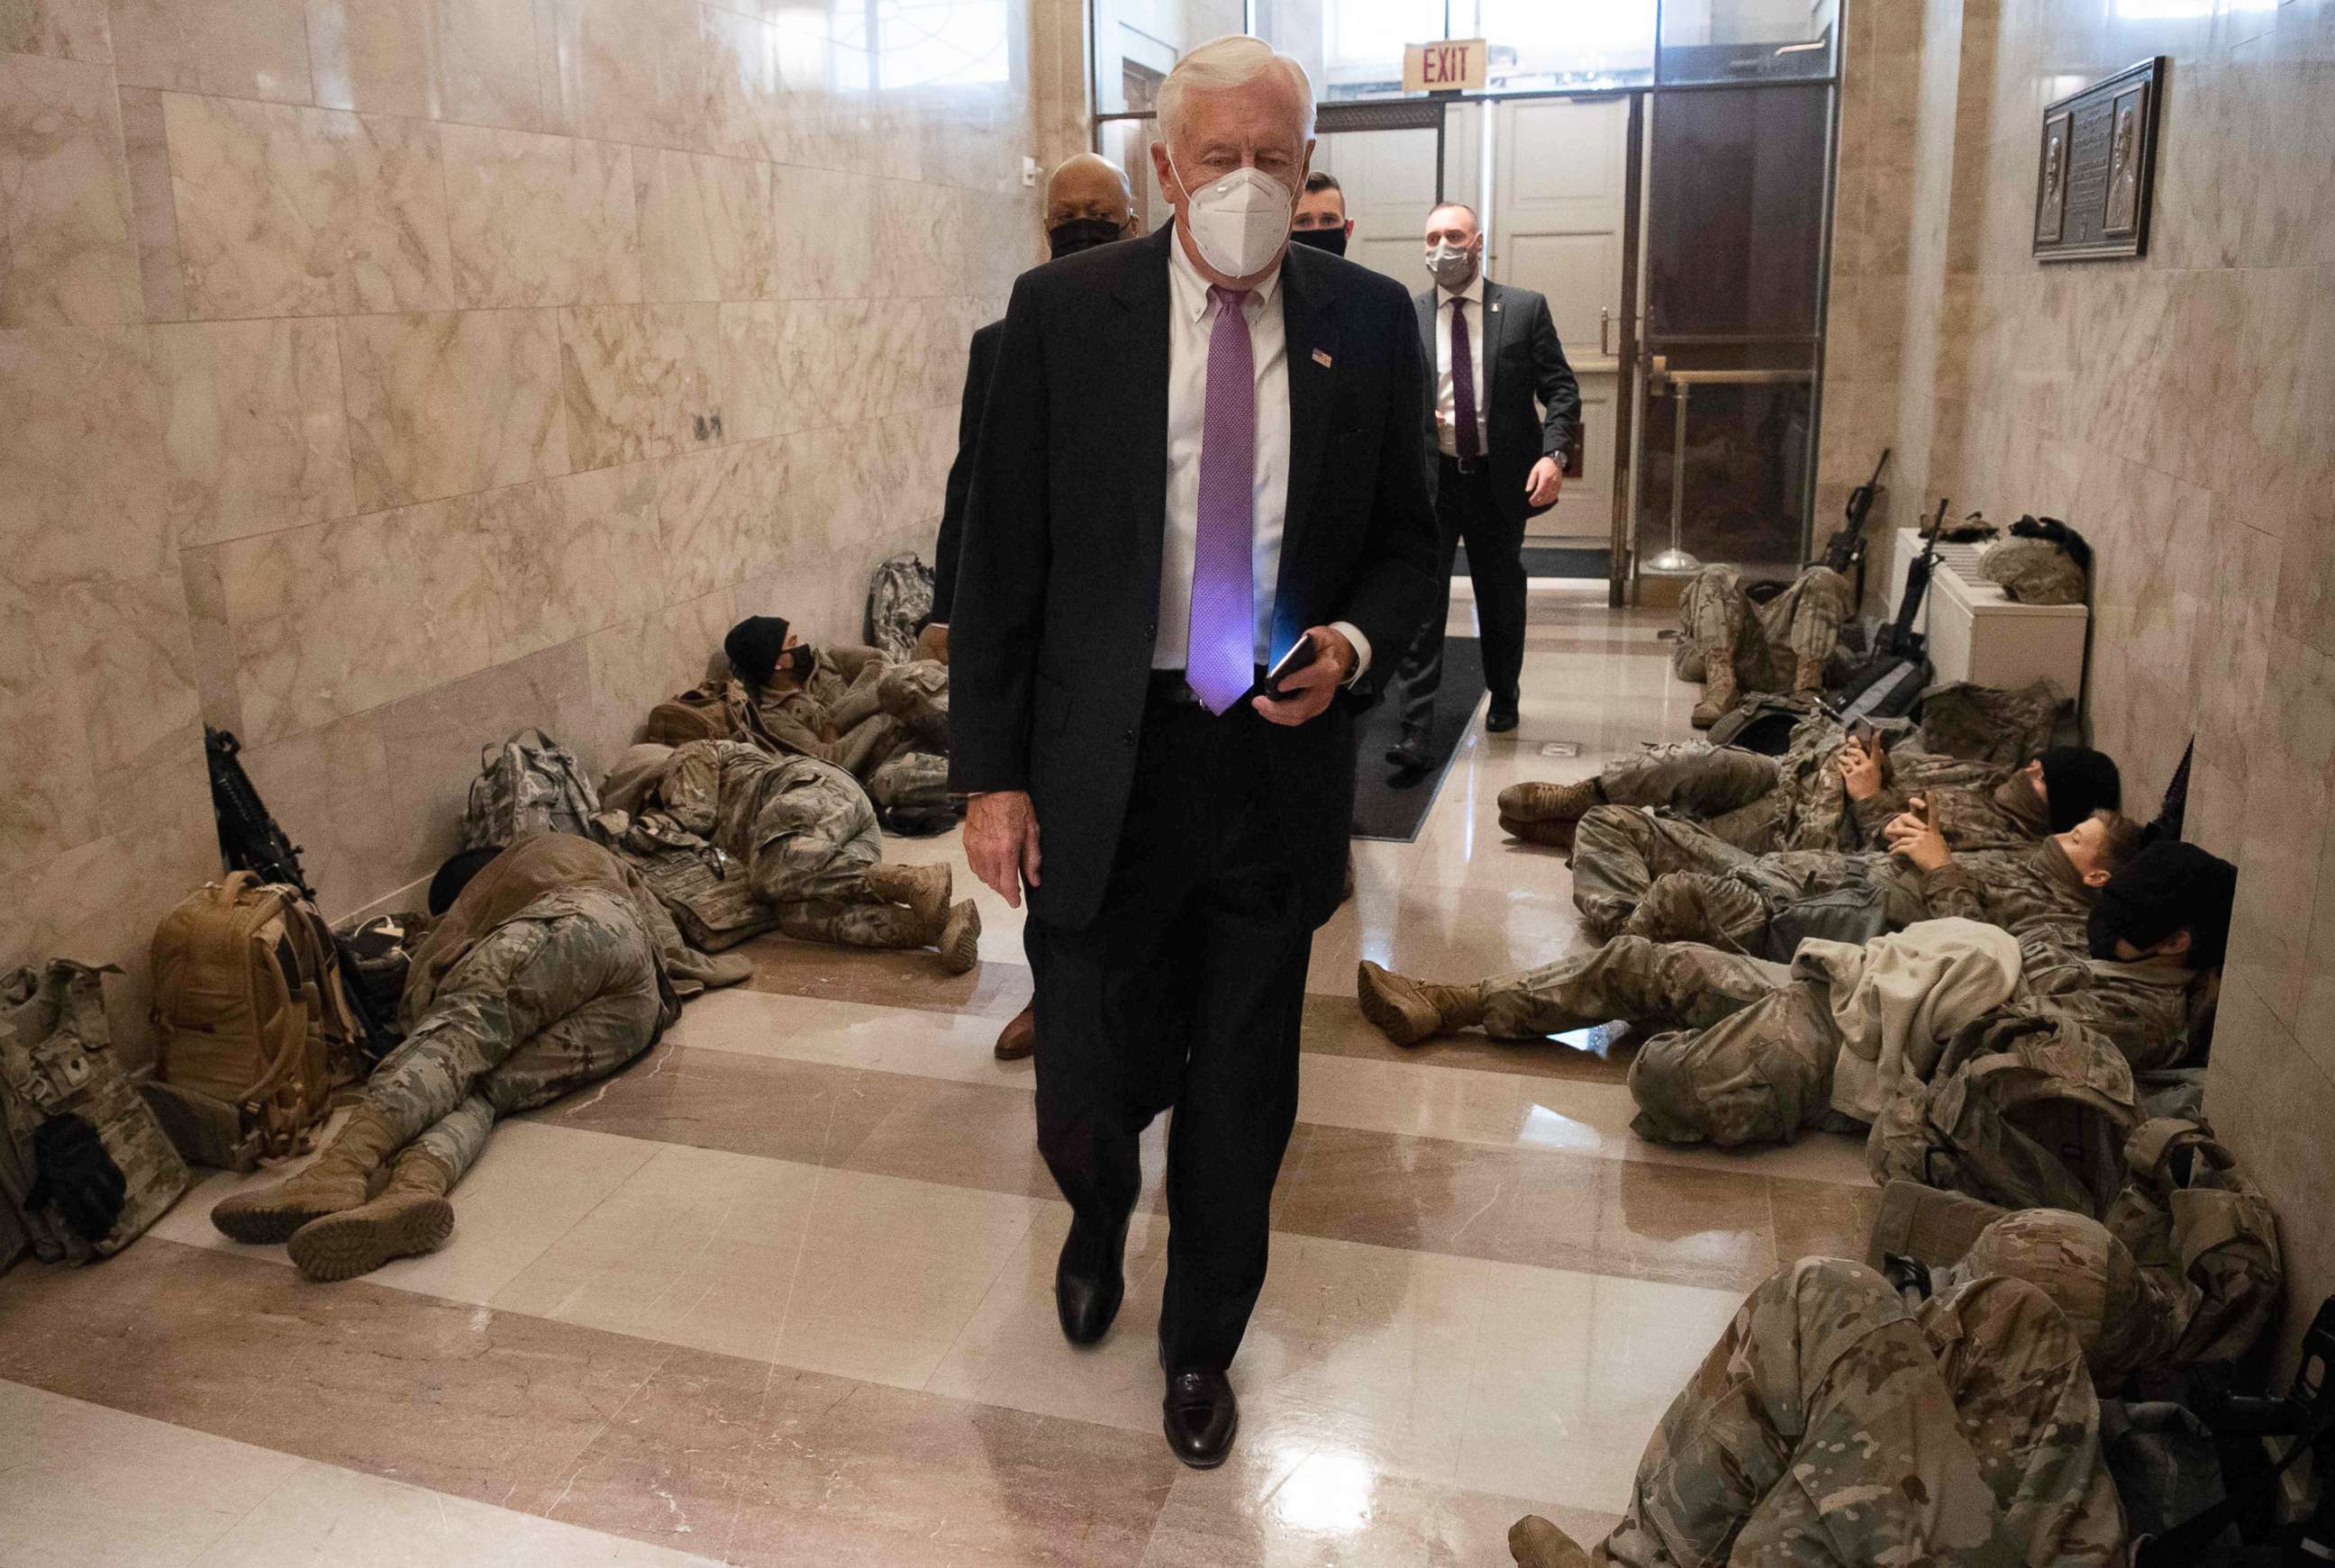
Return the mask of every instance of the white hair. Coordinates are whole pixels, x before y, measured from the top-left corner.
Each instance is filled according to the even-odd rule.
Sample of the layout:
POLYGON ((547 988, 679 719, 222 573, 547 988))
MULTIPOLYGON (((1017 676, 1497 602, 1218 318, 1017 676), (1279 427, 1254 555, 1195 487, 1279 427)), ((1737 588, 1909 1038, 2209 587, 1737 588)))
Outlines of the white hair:
POLYGON ((1238 88, 1275 69, 1283 73, 1303 106, 1300 137, 1312 138, 1314 127, 1314 98, 1309 76, 1296 58, 1275 51, 1264 39, 1236 33, 1215 38, 1188 52, 1178 60, 1157 92, 1156 108, 1161 138, 1172 147, 1181 139, 1186 93, 1190 91, 1211 92, 1238 88))

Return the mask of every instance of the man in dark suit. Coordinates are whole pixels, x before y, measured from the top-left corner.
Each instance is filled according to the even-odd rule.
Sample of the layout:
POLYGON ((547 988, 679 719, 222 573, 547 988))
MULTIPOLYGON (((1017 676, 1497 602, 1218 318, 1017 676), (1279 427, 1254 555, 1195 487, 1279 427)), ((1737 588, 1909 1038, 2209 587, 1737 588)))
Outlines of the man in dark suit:
POLYGON ((1037 987, 1037 1138, 1074 1217, 1056 1271, 1058 1315, 1073 1344, 1099 1340, 1119 1306, 1128 1220, 1141 1184, 1137 1139, 1153 1115, 1174 1107, 1166 1184, 1171 1231, 1160 1321, 1164 1429, 1177 1457, 1198 1467, 1222 1462, 1238 1420, 1227 1372, 1266 1273, 1271 1194, 1296 1111, 1299 1018, 1312 934, 1340 902, 1353 790, 1354 731, 1346 689, 1414 633, 1430 601, 1436 542, 1416 433, 1425 380, 1408 301, 1399 286, 1323 252, 1288 247, 1291 213, 1311 155, 1312 95, 1303 68, 1255 38, 1231 36, 1187 53, 1162 88, 1153 166, 1177 215, 1168 231, 1037 268, 1016 282, 980 433, 953 634, 954 784, 971 797, 964 838, 972 868, 1012 904, 1031 896, 1025 942, 1037 987), (1258 690, 1264 668, 1306 637, 1316 656, 1273 697, 1258 690))
POLYGON ((1580 424, 1580 393, 1542 294, 1492 283, 1481 275, 1483 239, 1474 210, 1463 204, 1445 204, 1429 213, 1425 232, 1426 263, 1437 283, 1414 299, 1419 335, 1430 373, 1426 431, 1443 545, 1436 608, 1401 662, 1401 736, 1385 760, 1400 769, 1425 769, 1437 692, 1440 683, 1449 576, 1457 545, 1464 539, 1475 590, 1489 704, 1487 731, 1502 733, 1517 726, 1527 589, 1521 557, 1526 522, 1558 500, 1566 454, 1580 424))
MULTIPOLYGON (((947 630, 954 603, 963 520, 972 482, 973 461, 996 351, 1005 325, 1001 319, 976 329, 970 341, 966 377, 961 401, 958 450, 945 480, 944 513, 935 547, 935 593, 930 619, 920 638, 925 656, 946 661, 947 630)), ((1133 235, 1138 229, 1126 172, 1096 153, 1080 153, 1057 165, 1047 183, 1042 219, 1051 259, 1057 259, 1133 235)))

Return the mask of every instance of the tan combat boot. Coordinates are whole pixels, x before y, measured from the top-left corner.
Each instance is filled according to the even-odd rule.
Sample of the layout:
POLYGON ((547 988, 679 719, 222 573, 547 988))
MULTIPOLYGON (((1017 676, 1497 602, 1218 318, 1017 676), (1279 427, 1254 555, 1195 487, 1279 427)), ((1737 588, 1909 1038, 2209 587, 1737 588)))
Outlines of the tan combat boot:
POLYGON ((1731 656, 1724 657, 1716 650, 1710 656, 1703 696, 1691 711, 1691 721, 1694 728, 1706 731, 1738 704, 1739 692, 1731 656))
POLYGON ((1501 828, 1514 837, 1535 844, 1568 850, 1574 847, 1578 823, 1576 819, 1530 820, 1519 818, 1503 813, 1498 818, 1501 828))
POLYGON ((292 1260, 306 1278, 322 1282, 346 1280, 370 1273, 394 1258, 434 1252, 444 1245, 454 1227, 454 1215, 446 1195, 451 1185, 451 1173, 432 1156, 411 1147, 398 1157, 389 1182, 378 1197, 359 1206, 316 1219, 295 1232, 286 1247, 292 1260))
POLYGON ((939 928, 934 939, 945 972, 953 975, 967 973, 979 960, 978 942, 983 929, 978 908, 973 901, 966 900, 949 909, 939 922, 939 928))
POLYGON ((359 1206, 367 1201, 372 1177, 400 1145, 395 1133, 370 1106, 359 1105, 331 1143, 304 1169, 282 1183, 224 1198, 210 1212, 214 1226, 230 1238, 246 1244, 272 1244, 286 1242, 297 1230, 321 1217, 359 1206))
POLYGON ((937 928, 949 915, 953 888, 953 872, 946 865, 908 866, 880 863, 869 867, 866 874, 868 887, 885 900, 909 905, 925 924, 937 928))
POLYGON ((1514 1563, 1520 1568, 1592 1568, 1592 1559, 1570 1536, 1540 1515, 1527 1515, 1518 1520, 1509 1532, 1508 1543, 1514 1563))
POLYGON ((1603 799, 1596 778, 1572 783, 1530 781, 1513 785, 1500 791, 1496 800, 1500 816, 1525 821, 1575 821, 1603 799))
POLYGON ((1358 1000, 1364 1017, 1397 1045, 1411 1046, 1438 1034, 1482 1022, 1483 1008, 1474 988, 1432 985, 1397 974, 1365 960, 1358 966, 1358 1000))

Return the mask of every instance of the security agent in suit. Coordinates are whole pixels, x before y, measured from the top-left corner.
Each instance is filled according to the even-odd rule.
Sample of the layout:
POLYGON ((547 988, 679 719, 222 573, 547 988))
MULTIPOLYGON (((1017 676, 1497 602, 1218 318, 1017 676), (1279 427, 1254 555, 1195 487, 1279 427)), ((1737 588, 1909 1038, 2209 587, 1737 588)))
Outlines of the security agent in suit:
MULTIPOLYGON (((967 373, 961 404, 959 446, 945 482, 944 513, 935 547, 935 594, 931 619, 919 634, 920 652, 927 658, 948 661, 948 628, 955 595, 963 521, 971 489, 974 457, 995 356, 1005 325, 1002 320, 976 329, 970 342, 967 373)), ((1051 259, 1058 259, 1130 236, 1138 230, 1129 185, 1123 169, 1095 153, 1079 153, 1059 164, 1050 177, 1045 194, 1044 222, 1051 259)), ((1035 1048, 1035 1003, 1022 1009, 1003 1028, 993 1049, 998 1060, 1015 1060, 1030 1056, 1035 1048)))
POLYGON ((1385 759, 1399 769, 1424 769, 1442 661, 1449 575, 1457 545, 1465 539, 1477 602, 1490 704, 1486 729, 1496 733, 1517 725, 1527 588, 1521 556, 1526 521, 1556 503, 1562 488, 1564 458, 1580 421, 1580 393, 1542 294, 1489 282, 1481 274, 1482 236, 1472 208, 1447 203, 1429 213, 1425 231, 1426 264, 1437 283, 1415 298, 1418 329, 1431 376, 1426 426, 1443 550, 1437 605, 1401 662, 1401 737, 1385 759))
POLYGON ((1119 1306, 1127 1224, 1141 1183, 1137 1140, 1153 1115, 1174 1107, 1166 1186, 1171 1228, 1160 1321, 1164 1428, 1173 1452, 1196 1467, 1222 1462, 1238 1421, 1227 1372, 1266 1273, 1271 1195, 1295 1114, 1300 1016, 1312 934, 1339 903, 1355 777, 1351 689, 1378 649, 1400 647, 1429 608, 1437 545, 1417 440, 1425 378, 1408 300, 1400 286, 1334 256, 1287 244, 1291 212, 1311 154, 1312 94, 1302 68, 1255 38, 1226 37, 1189 53, 1164 84, 1153 165, 1177 214, 1171 229, 1037 268, 1016 282, 976 454, 953 640, 954 786, 971 796, 964 841, 973 869, 1011 903, 1031 898, 1025 939, 1038 998, 1038 1145, 1074 1214, 1056 1272, 1058 1315, 1074 1344, 1100 1339, 1119 1306), (1305 635, 1320 652, 1276 700, 1256 690, 1261 668, 1305 635))
MULTIPOLYGON (((977 328, 970 341, 966 378, 961 400, 958 450, 945 480, 944 513, 935 547, 935 595, 930 620, 920 638, 925 656, 946 661, 947 630, 954 603, 963 520, 972 484, 974 460, 997 347, 1003 334, 1003 320, 977 328)), ((1097 153, 1075 154, 1054 169, 1046 185, 1043 223, 1051 259, 1058 259, 1138 233, 1131 191, 1125 171, 1097 153)))

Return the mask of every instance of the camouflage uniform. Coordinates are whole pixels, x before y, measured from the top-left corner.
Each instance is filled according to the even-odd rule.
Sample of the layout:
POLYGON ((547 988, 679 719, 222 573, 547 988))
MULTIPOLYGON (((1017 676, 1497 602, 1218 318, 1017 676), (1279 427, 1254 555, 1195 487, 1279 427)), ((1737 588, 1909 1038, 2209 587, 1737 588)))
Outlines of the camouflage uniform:
POLYGON ((408 993, 405 1011, 416 1021, 404 1042, 383 1060, 363 1090, 363 1100, 390 1127, 400 1146, 412 1146, 445 1167, 450 1187, 481 1153, 495 1120, 544 1103, 615 1071, 647 1049, 671 1014, 670 994, 661 982, 657 950, 634 900, 588 886, 547 891, 480 937, 435 983, 408 993))
POLYGON ((1928 877, 1878 850, 1850 856, 1824 850, 1786 850, 1753 856, 1706 826, 1646 810, 1607 806, 1591 808, 1576 827, 1573 866, 1575 906, 1602 932, 1628 931, 1662 939, 1740 943, 1756 948, 1769 919, 1783 906, 1855 882, 1883 886, 1892 930, 1930 915, 1962 915, 2001 926, 2044 913, 2070 914, 2080 924, 2092 898, 2054 843, 2030 835, 2002 845, 1999 812, 1982 808, 1972 792, 1950 788, 1935 790, 1942 830, 1969 831, 1975 844, 1945 835, 1959 860, 1928 877))
POLYGON ((2067 699, 2049 679, 2040 679, 2016 692, 1969 682, 1956 682, 1925 692, 1922 702, 1921 746, 1928 753, 2010 767, 2021 765, 2051 744, 2067 699))
POLYGON ((2021 1278, 1977 1279, 1910 1310, 1878 1274, 1846 1260, 1807 1258, 1780 1272, 1756 1289, 1662 1419, 1642 1457, 1626 1515, 1590 1560, 1631 1568, 1725 1563, 1826 1568, 1922 1563, 1933 1568, 2111 1564, 2125 1562, 2127 1526, 2101 1453, 2099 1410, 2079 1339, 2046 1292, 2021 1278))
POLYGON ((1871 887, 1882 931, 1898 931, 1920 920, 1958 916, 2018 932, 2034 922, 2082 924, 2096 899, 2056 841, 2048 838, 2025 847, 1959 854, 1936 871, 1926 873, 1884 852, 1847 856, 1796 850, 1750 858, 1720 872, 1682 871, 1657 876, 1619 929, 1657 941, 1691 941, 1764 952, 1772 923, 1787 909, 1838 891, 1871 887))
POLYGON ((873 648, 835 645, 817 650, 811 673, 800 683, 783 674, 749 691, 763 730, 786 750, 837 766, 864 782, 887 759, 912 745, 945 751, 947 744, 947 668, 931 660, 895 665, 873 648))
POLYGON ((1714 1141, 1722 1145, 1788 1140, 1828 1117, 1832 1070, 1841 1042, 1819 984, 1794 977, 1788 966, 1694 944, 1657 944, 1623 935, 1587 953, 1461 989, 1487 1034, 1522 1040, 1616 1020, 1668 1030, 1647 1041, 1632 1063, 1629 1082, 1641 1108, 1633 1125, 1641 1137, 1665 1142, 1714 1141))
POLYGON ((2208 980, 2185 969, 2089 958, 2083 924, 2079 923, 2033 923, 2020 931, 2023 971, 2012 1004, 2039 1010, 2076 1021, 2104 1036, 2120 1051, 2135 1072, 2150 1072, 2181 1065, 2207 1004, 2208 980))
POLYGON ((1681 636, 1673 647, 1673 670, 1682 681, 1705 681, 1712 654, 1730 654, 1739 687, 1746 692, 1789 692, 1808 688, 1803 672, 1820 673, 1838 646, 1840 629, 1853 613, 1853 597, 1846 579, 1826 566, 1808 567, 1779 595, 1763 605, 1755 605, 1743 589, 1739 572, 1730 566, 1710 566, 1687 585, 1681 600, 1681 636))
POLYGON ((1976 776, 1961 784, 1946 783, 1940 776, 1952 760, 1917 753, 1892 758, 1891 777, 1875 797, 1849 803, 1864 843, 1879 846, 1887 823, 1910 808, 1912 799, 1919 794, 1934 810, 1942 837, 1953 850, 2022 848, 2049 835, 2049 811, 2020 769, 2000 769, 1975 764, 1976 776))
POLYGON ((882 864, 883 839, 866 791, 840 767, 806 756, 773 756, 744 742, 707 740, 677 748, 653 793, 672 822, 746 865, 754 897, 779 909, 780 930, 799 938, 878 948, 916 948, 932 941, 932 933, 914 910, 893 903, 870 885, 869 871, 882 864))

